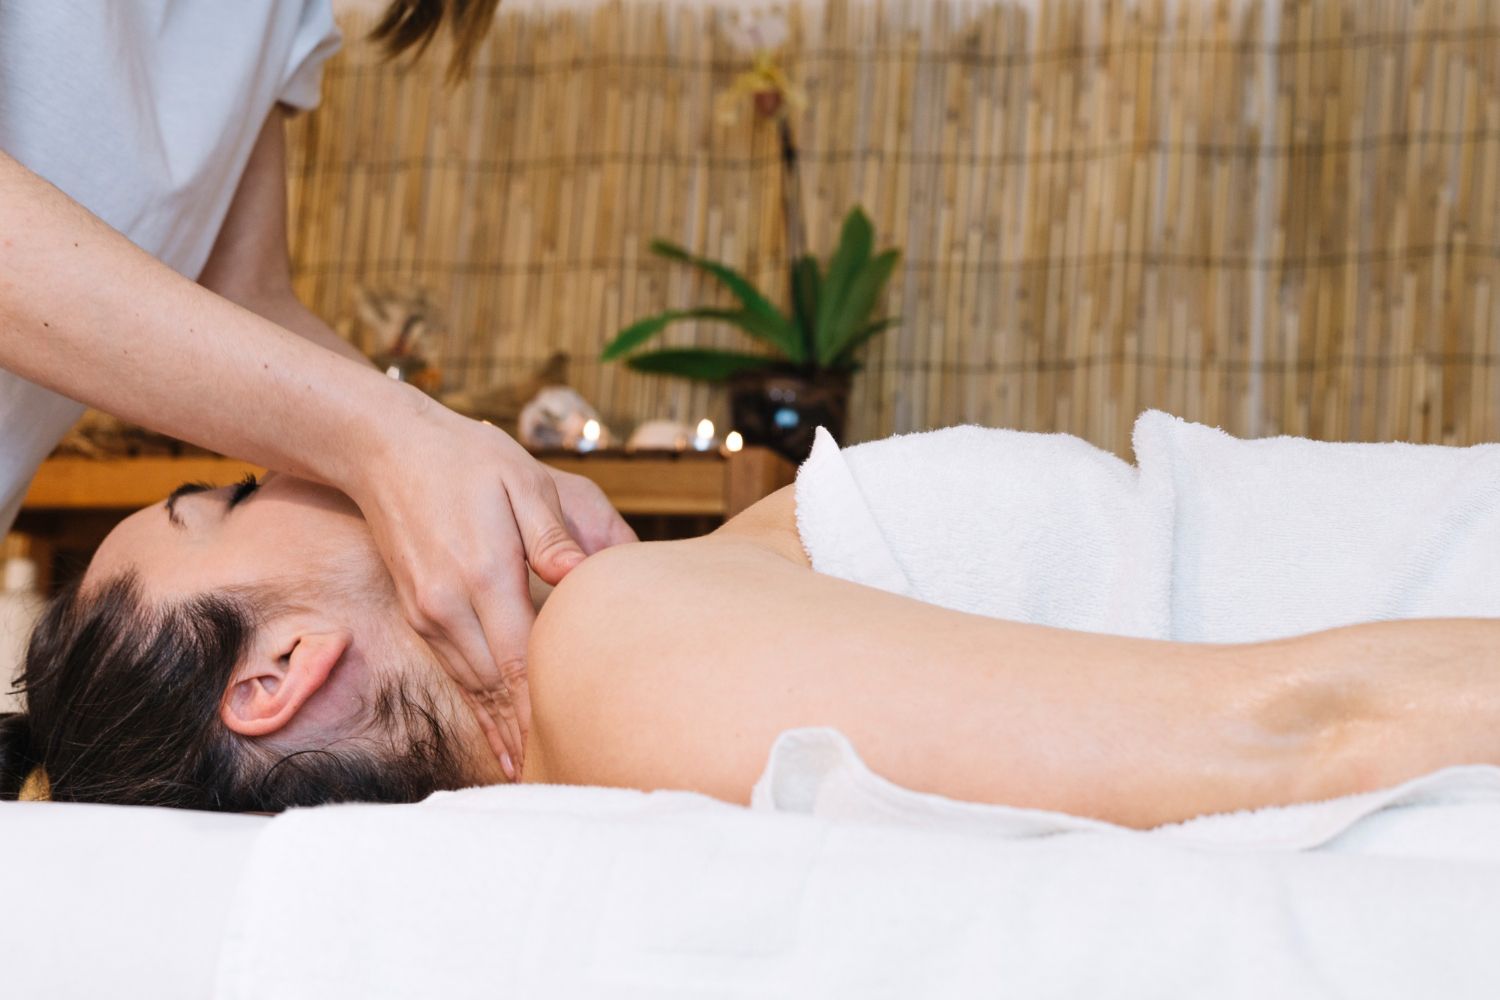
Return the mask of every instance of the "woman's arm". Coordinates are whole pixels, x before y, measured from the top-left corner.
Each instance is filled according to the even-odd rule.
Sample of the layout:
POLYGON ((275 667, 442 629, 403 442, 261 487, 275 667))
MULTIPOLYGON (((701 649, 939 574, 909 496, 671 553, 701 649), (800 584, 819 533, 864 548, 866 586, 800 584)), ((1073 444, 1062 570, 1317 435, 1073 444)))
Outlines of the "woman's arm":
POLYGON ((0 153, 0 367, 125 419, 227 454, 336 486, 358 503, 392 572, 409 618, 431 642, 455 678, 483 706, 496 752, 519 756, 528 716, 524 655, 532 617, 525 564, 553 583, 584 558, 567 525, 599 522, 595 537, 625 537, 629 530, 597 492, 573 495, 588 508, 562 512, 555 481, 507 434, 447 411, 416 390, 298 336, 178 276, 7 155, 0 153))
POLYGON ((535 725, 527 780, 698 790, 731 801, 746 801, 777 733, 796 726, 832 726, 844 731, 875 771, 904 786, 966 800, 1053 809, 1144 828, 1207 813, 1326 798, 1386 785, 1446 764, 1496 759, 1497 671, 1487 650, 1500 636, 1497 625, 1479 622, 1385 623, 1252 646, 1186 645, 1077 633, 962 614, 813 573, 752 537, 734 534, 681 543, 621 548, 589 561, 558 588, 537 622, 531 653, 535 725))

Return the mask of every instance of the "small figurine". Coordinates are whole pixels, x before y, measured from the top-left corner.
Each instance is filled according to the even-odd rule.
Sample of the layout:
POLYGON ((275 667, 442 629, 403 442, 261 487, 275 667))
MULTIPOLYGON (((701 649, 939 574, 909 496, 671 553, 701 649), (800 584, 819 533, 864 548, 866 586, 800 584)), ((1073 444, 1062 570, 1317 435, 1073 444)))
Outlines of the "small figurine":
POLYGON ((442 330, 435 307, 423 291, 412 293, 394 293, 376 292, 362 286, 356 290, 356 308, 361 324, 361 334, 356 344, 380 370, 396 380, 412 383, 429 394, 435 394, 441 382, 441 372, 428 360, 437 346, 431 343, 442 330))
POLYGON ((598 412, 572 388, 565 386, 549 386, 540 390, 522 410, 517 425, 517 440, 530 450, 578 449, 585 436, 585 426, 592 420, 598 433, 589 438, 588 450, 608 447, 612 437, 600 419, 598 412))

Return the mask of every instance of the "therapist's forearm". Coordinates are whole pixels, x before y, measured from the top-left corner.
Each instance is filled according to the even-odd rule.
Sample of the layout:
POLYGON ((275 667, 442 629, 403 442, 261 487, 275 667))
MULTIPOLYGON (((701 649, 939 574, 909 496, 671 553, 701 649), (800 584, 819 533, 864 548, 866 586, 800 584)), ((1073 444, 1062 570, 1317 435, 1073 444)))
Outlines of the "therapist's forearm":
POLYGON ((278 295, 270 295, 237 301, 239 305, 311 342, 366 366, 371 364, 370 360, 329 326, 324 320, 305 306, 291 292, 278 295))
POLYGON ((305 477, 345 486, 354 479, 399 415, 423 412, 433 405, 420 392, 386 378, 372 368, 332 352, 198 286, 149 256, 45 181, 0 152, 0 365, 44 386, 131 421, 211 449, 305 477))

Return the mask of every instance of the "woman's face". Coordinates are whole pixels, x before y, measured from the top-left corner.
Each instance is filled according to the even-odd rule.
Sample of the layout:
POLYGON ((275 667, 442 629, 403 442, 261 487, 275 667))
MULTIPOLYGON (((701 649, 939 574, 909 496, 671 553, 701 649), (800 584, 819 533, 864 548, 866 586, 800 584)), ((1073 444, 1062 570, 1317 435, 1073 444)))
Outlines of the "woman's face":
POLYGON ((351 735, 382 683, 399 678, 424 690, 451 738, 460 742, 460 756, 473 761, 472 781, 485 784, 503 779, 480 728, 426 642, 407 625, 390 579, 357 506, 337 491, 286 475, 272 475, 220 488, 182 486, 168 500, 136 512, 115 528, 98 549, 83 581, 86 590, 133 571, 147 604, 180 602, 211 593, 234 592, 256 594, 258 644, 295 642, 297 629, 338 629, 353 637, 348 651, 317 696, 298 711, 299 718, 278 736, 312 740, 351 735))
POLYGON ((113 530, 98 550, 86 574, 86 587, 132 569, 138 574, 148 599, 176 600, 223 589, 293 583, 332 575, 373 581, 386 578, 371 536, 354 504, 336 491, 289 476, 270 474, 259 480, 214 489, 184 484, 168 500, 137 511, 113 530))

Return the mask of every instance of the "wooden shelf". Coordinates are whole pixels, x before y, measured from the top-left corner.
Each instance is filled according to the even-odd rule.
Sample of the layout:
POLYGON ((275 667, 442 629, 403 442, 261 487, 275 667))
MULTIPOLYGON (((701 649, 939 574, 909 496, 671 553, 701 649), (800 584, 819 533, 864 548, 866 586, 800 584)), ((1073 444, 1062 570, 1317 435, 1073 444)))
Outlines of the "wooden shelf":
MULTIPOLYGON (((793 480, 794 466, 766 448, 747 448, 738 453, 633 454, 606 452, 583 455, 548 453, 537 457, 553 467, 593 479, 624 515, 730 517, 793 480)), ((23 511, 102 511, 131 510, 157 502, 183 482, 200 481, 224 485, 260 468, 247 463, 209 456, 96 459, 65 457, 50 459, 39 470, 24 501, 23 511)))
POLYGON ((23 504, 23 510, 133 510, 160 501, 181 483, 199 481, 222 485, 263 470, 251 464, 215 457, 154 457, 116 459, 56 458, 46 461, 35 476, 23 504))

